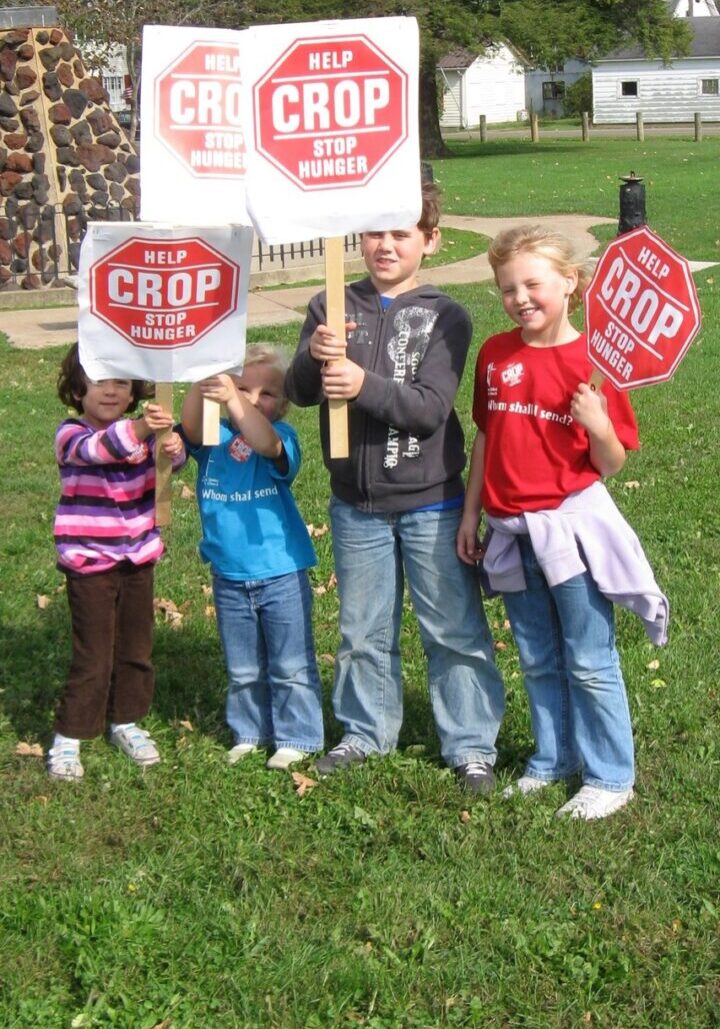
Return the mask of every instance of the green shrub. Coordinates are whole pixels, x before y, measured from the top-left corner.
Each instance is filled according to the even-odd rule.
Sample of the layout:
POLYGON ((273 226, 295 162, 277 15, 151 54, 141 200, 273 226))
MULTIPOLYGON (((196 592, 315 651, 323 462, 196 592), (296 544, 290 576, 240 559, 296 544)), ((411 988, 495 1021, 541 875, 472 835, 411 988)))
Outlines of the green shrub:
POLYGON ((566 88, 564 103, 565 114, 569 116, 573 115, 580 116, 584 112, 593 113, 592 79, 591 73, 587 71, 576 82, 566 88))

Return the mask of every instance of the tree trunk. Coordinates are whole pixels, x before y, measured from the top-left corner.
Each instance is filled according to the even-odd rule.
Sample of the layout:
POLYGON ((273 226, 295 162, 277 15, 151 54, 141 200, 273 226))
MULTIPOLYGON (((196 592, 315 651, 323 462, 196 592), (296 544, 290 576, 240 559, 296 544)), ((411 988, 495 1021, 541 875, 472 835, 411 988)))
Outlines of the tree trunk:
POLYGON ((436 158, 449 156, 449 152, 442 138, 440 128, 435 55, 429 54, 421 59, 419 74, 419 124, 421 156, 425 158, 436 158))

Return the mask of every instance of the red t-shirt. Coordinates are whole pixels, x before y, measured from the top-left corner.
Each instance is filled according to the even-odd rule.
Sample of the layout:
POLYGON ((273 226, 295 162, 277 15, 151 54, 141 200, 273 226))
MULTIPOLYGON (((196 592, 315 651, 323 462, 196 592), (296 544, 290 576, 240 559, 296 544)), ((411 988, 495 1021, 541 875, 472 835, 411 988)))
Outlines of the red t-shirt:
MULTIPOLYGON (((473 420, 485 435, 484 480, 481 499, 483 507, 490 514, 501 517, 524 512, 557 508, 566 496, 590 485, 601 477, 590 461, 588 438, 585 429, 570 416, 570 402, 580 382, 588 383, 593 367, 588 358, 585 334, 565 345, 541 348, 529 346, 521 338, 521 328, 491 337, 484 343, 477 360, 473 408, 473 420)), ((620 441, 626 449, 637 449, 639 445, 637 425, 627 394, 619 391, 606 381, 602 388, 608 403, 608 413, 620 441)))

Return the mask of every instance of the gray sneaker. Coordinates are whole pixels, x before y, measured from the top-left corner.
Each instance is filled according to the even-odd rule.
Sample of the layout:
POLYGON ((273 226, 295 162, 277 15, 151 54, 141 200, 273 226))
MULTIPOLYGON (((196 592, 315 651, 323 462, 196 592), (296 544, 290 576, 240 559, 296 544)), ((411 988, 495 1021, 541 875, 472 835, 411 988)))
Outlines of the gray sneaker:
POLYGON ((341 741, 337 746, 332 749, 323 757, 318 759, 315 764, 316 769, 319 775, 326 776, 355 764, 365 763, 366 755, 351 743, 341 741))
POLYGON ((496 780, 492 767, 489 763, 480 761, 472 761, 454 768, 456 776, 469 792, 473 794, 486 795, 492 792, 496 784, 496 780))

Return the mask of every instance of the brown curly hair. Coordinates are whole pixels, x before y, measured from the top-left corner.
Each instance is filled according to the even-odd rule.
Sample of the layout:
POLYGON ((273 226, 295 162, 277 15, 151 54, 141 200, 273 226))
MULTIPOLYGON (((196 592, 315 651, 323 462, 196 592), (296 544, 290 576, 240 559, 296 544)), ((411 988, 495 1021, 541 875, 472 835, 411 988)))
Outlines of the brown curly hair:
MULTIPOLYGON (((78 343, 73 343, 62 362, 57 381, 57 390, 59 398, 66 407, 73 407, 79 414, 83 413, 82 398, 87 390, 88 379, 80 363, 78 343)), ((154 391, 152 386, 143 380, 132 379, 132 398, 125 413, 129 413, 135 410, 139 402, 154 396, 154 391)))

